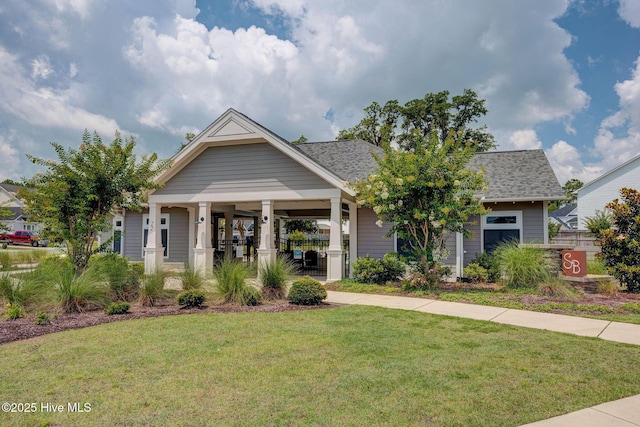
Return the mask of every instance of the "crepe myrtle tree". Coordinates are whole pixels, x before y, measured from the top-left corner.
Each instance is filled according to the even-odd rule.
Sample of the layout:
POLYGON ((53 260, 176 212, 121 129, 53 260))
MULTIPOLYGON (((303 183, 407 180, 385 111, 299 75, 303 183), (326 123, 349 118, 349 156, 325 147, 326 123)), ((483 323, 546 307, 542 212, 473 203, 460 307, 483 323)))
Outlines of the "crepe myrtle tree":
POLYGON ((66 148, 55 142, 51 143, 58 157, 57 161, 43 159, 28 155, 30 161, 45 168, 45 172, 36 174, 28 183, 29 189, 21 192, 29 214, 43 223, 50 232, 64 241, 70 259, 78 272, 82 272, 88 264, 90 256, 104 248, 96 248, 95 244, 98 234, 110 230, 110 216, 115 208, 139 210, 145 191, 160 187, 152 181, 160 173, 170 167, 170 160, 159 160, 156 154, 145 156, 138 163, 134 152, 136 141, 131 137, 123 139, 117 131, 113 141, 107 145, 95 131, 92 135, 85 129, 79 149, 66 148))
POLYGON ((410 151, 397 150, 389 145, 384 146, 384 157, 375 156, 379 166, 377 172, 354 184, 359 204, 373 209, 379 219, 377 223, 381 228, 383 220, 393 224, 387 236, 397 232, 398 236, 406 240, 423 274, 433 269, 438 261, 449 256, 444 246, 449 232, 460 232, 469 237, 469 231, 464 228, 470 216, 486 213, 477 194, 486 187, 482 170, 472 171, 466 165, 479 147, 475 144, 467 143, 464 133, 450 133, 449 137, 442 141, 434 131, 429 139, 416 132, 412 142, 414 149, 410 151))
POLYGON ((640 191, 629 188, 622 188, 620 191, 621 199, 616 199, 605 206, 612 214, 613 227, 605 230, 600 231, 600 238, 601 252, 599 256, 604 260, 605 264, 614 276, 627 287, 627 291, 636 293, 640 292, 640 191))

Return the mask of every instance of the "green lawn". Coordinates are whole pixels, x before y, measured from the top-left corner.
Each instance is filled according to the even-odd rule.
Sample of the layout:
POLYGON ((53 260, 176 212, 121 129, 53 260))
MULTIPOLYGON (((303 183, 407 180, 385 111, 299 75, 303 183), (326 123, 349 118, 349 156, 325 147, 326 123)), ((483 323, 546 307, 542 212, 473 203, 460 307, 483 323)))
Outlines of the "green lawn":
POLYGON ((437 289, 430 291, 405 291, 400 287, 394 286, 360 283, 350 279, 344 280, 327 284, 326 288, 330 290, 360 293, 414 296, 445 301, 483 305, 542 312, 551 312, 612 321, 636 324, 640 324, 640 300, 621 305, 615 309, 606 305, 581 302, 578 295, 575 300, 568 300, 555 302, 535 303, 526 296, 541 294, 534 289, 499 290, 487 288, 474 288, 460 289, 456 291, 437 289))
POLYGON ((374 307, 353 306, 322 310, 276 313, 209 314, 151 318, 107 324, 0 346, 0 402, 37 403, 37 414, 0 413, 0 426, 49 425, 108 426, 295 425, 357 425, 514 426, 640 393, 640 347, 556 333, 519 328, 506 325, 374 307), (67 413, 67 402, 90 403, 91 413, 67 413), (41 403, 63 404, 64 413, 42 413, 41 403))

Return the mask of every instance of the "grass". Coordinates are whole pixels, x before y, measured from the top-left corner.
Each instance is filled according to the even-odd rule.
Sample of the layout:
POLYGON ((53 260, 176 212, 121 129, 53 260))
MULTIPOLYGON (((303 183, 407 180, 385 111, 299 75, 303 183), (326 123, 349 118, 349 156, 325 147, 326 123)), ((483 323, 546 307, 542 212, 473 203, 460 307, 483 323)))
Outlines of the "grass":
POLYGON ((262 287, 263 296, 267 299, 283 299, 286 295, 286 283, 297 271, 296 265, 290 260, 282 255, 277 257, 259 268, 260 273, 259 275, 262 287))
POLYGON ((54 334, 32 340, 0 346, 3 368, 0 372, 0 401, 64 404, 71 402, 90 403, 91 413, 0 413, 0 425, 78 425, 89 426, 138 425, 177 426, 202 425, 402 425, 466 426, 471 425, 514 426, 640 393, 640 347, 575 336, 470 320, 372 307, 354 306, 325 310, 279 313, 204 314, 140 319, 54 334))
POLYGON ((416 296, 446 301, 466 303, 524 310, 546 312, 561 311, 566 314, 595 318, 605 320, 636 324, 640 324, 640 311, 635 304, 624 304, 614 309, 605 305, 580 303, 573 294, 566 302, 553 302, 542 304, 527 302, 527 295, 540 294, 539 290, 530 288, 516 289, 490 289, 486 288, 466 289, 461 289, 457 291, 441 290, 407 292, 398 287, 359 283, 350 279, 343 280, 325 285, 327 289, 337 291, 376 294, 416 296))

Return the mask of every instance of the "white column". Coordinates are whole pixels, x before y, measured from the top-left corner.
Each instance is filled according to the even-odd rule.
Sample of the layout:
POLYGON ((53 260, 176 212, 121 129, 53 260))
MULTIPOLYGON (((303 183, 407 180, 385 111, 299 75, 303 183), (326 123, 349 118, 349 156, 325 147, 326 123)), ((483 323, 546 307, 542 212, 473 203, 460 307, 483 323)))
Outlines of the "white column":
POLYGON ((147 239, 147 244, 145 248, 145 273, 149 274, 161 268, 162 268, 164 251, 162 244, 161 233, 161 206, 155 203, 149 203, 149 219, 147 239))
POLYGON ((194 251, 194 268, 201 271, 206 275, 211 273, 213 265, 213 250, 211 242, 211 206, 210 202, 199 202, 197 218, 198 225, 197 228, 197 239, 194 251))
POLYGON ((357 258, 358 248, 358 235, 357 231, 358 227, 357 212, 357 205, 354 203, 348 203, 349 209, 349 251, 350 273, 350 277, 353 278, 353 269, 352 267, 357 258))
POLYGON ((543 210, 542 208, 543 214, 543 244, 549 244, 549 235, 548 230, 549 232, 548 224, 549 220, 548 215, 548 201, 544 200, 546 201, 543 201, 543 210))
POLYGON ((327 251, 328 262, 327 263, 327 282, 337 281, 343 278, 343 254, 342 229, 341 218, 342 204, 340 196, 331 198, 330 233, 329 247, 327 251))
POLYGON ((259 249, 257 250, 258 254, 259 265, 269 264, 277 256, 277 251, 274 245, 274 215, 273 200, 262 200, 262 214, 259 220, 261 224, 260 231, 260 240, 259 249))
POLYGON ((194 265, 194 252, 196 237, 196 213, 196 208, 187 208, 188 214, 188 246, 189 250, 188 257, 188 264, 193 267, 194 265))

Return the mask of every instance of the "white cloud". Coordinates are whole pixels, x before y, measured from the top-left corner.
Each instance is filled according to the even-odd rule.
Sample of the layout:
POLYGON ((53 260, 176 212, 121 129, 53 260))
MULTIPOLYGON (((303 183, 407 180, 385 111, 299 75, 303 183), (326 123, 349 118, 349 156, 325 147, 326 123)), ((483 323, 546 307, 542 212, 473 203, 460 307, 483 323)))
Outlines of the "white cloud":
POLYGON ((45 79, 50 76, 53 72, 49 59, 46 55, 40 55, 32 61, 32 71, 31 76, 35 79, 45 79))
POLYGON ((640 2, 636 0, 620 0, 620 3, 618 11, 619 15, 630 25, 637 28, 640 28, 640 2))
POLYGON ((537 149, 542 148, 542 142, 538 138, 536 131, 531 129, 527 129, 523 130, 519 130, 512 133, 509 139, 515 148, 520 150, 537 149))
POLYGON ((6 137, 6 138, 0 135, 0 181, 8 178, 15 179, 19 171, 20 173, 19 164, 19 151, 15 146, 13 139, 14 131, 10 130, 10 136, 6 137))
MULTIPOLYGON (((19 65, 16 56, 9 53, 0 46, 0 94, 0 110, 28 123, 34 126, 45 127, 51 126, 77 129, 81 130, 85 128, 94 129, 101 133, 112 133, 119 128, 116 121, 98 114, 92 113, 69 102, 70 91, 58 90, 47 87, 37 87, 33 81, 25 77, 26 72, 19 65)), ((47 76, 53 72, 48 69, 45 73, 42 69, 36 73, 36 67, 34 62, 34 77, 47 76)))
POLYGON ((602 164, 607 171, 626 161, 640 153, 640 57, 636 62, 636 66, 632 73, 631 78, 615 85, 615 90, 619 98, 619 110, 609 116, 603 120, 594 142, 594 154, 602 158, 602 164))
POLYGON ((555 172, 557 178, 561 185, 567 182, 569 179, 576 178, 585 183, 597 178, 603 171, 603 167, 596 165, 585 165, 582 160, 579 150, 565 141, 559 140, 549 149, 545 151, 551 165, 555 172))

